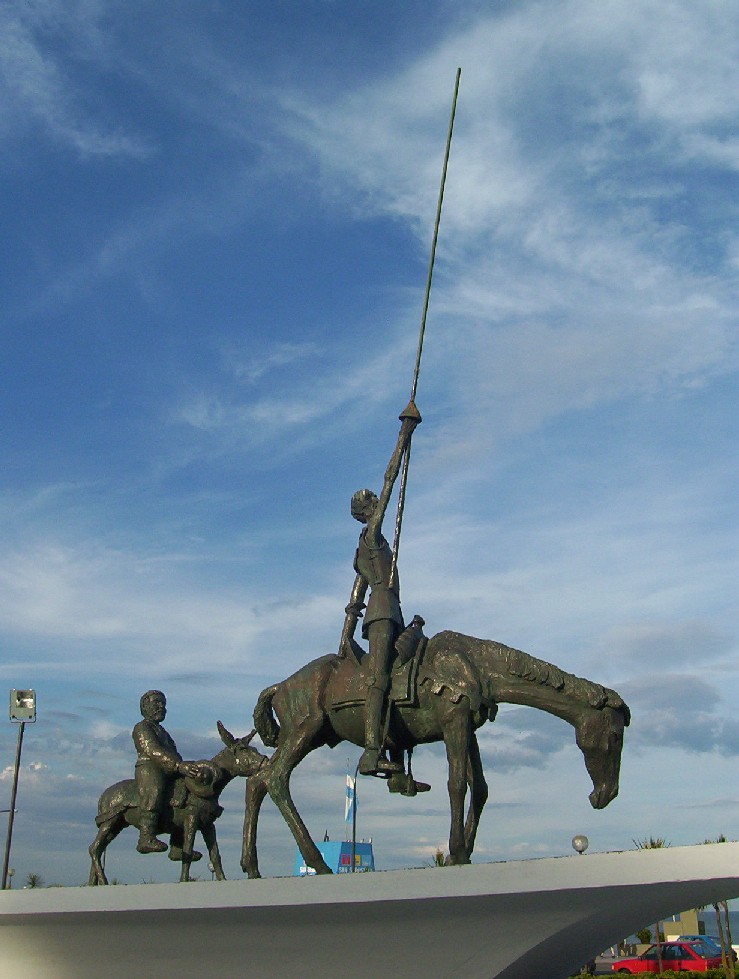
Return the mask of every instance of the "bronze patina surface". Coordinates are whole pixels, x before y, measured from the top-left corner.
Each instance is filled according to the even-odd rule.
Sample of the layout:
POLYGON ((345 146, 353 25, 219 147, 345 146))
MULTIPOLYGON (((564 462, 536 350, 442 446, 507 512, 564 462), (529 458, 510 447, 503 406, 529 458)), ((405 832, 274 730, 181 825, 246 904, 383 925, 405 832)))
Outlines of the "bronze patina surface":
MULTIPOLYGON (((100 797, 96 819, 98 833, 89 850, 92 863, 89 879, 89 885, 108 884, 102 859, 109 844, 128 826, 146 830, 147 834, 166 833, 170 835, 170 859, 181 862, 180 881, 188 881, 191 862, 201 857, 194 849, 195 834, 199 830, 208 849, 209 859, 217 880, 225 880, 214 824, 223 811, 218 801, 222 790, 235 776, 248 777, 258 772, 268 759, 249 743, 256 731, 243 738, 236 738, 218 721, 218 731, 226 747, 208 761, 174 763, 172 749, 156 730, 155 751, 166 751, 168 765, 176 764, 176 774, 166 781, 157 798, 157 810, 142 807, 140 778, 123 780, 108 787, 100 797)), ((139 852, 158 852, 158 848, 144 849, 139 846, 139 852)), ((143 803, 147 806, 151 804, 151 795, 143 803)), ((150 786, 144 785, 144 792, 151 791, 150 786)))
MULTIPOLYGON (((594 787, 589 797, 593 808, 603 808, 617 795, 624 730, 630 719, 629 709, 616 691, 566 672, 556 666, 498 642, 445 631, 418 645, 413 661, 399 667, 408 674, 397 683, 402 699, 389 705, 384 742, 391 759, 400 763, 405 753, 420 744, 444 741, 448 758, 451 817, 448 860, 453 864, 470 863, 480 817, 488 796, 475 730, 487 720, 494 720, 498 703, 522 704, 546 711, 572 724, 594 787), (471 796, 466 817, 464 809, 468 785, 471 796)), ((288 823, 307 865, 323 875, 330 872, 292 801, 289 782, 292 771, 309 752, 324 745, 334 746, 344 741, 364 746, 366 709, 360 698, 367 681, 354 658, 326 655, 307 664, 287 679, 263 690, 254 711, 254 724, 265 745, 277 747, 270 760, 247 783, 242 868, 250 877, 258 877, 257 826, 261 804, 268 793, 288 823)), ((414 785, 408 784, 404 794, 414 795, 414 785)))
POLYGON ((422 419, 412 400, 400 415, 401 425, 399 436, 387 467, 380 496, 367 489, 358 490, 351 499, 351 515, 365 526, 360 534, 354 561, 355 577, 341 638, 339 656, 343 656, 352 643, 357 622, 365 608, 362 635, 370 643, 363 673, 366 699, 364 746, 358 769, 362 775, 382 775, 402 771, 402 767, 382 753, 382 721, 390 679, 390 668, 394 653, 394 644, 404 627, 400 603, 400 588, 392 550, 382 533, 383 520, 404 458, 409 450, 413 432, 422 419), (370 594, 366 607, 363 601, 369 589, 370 594))

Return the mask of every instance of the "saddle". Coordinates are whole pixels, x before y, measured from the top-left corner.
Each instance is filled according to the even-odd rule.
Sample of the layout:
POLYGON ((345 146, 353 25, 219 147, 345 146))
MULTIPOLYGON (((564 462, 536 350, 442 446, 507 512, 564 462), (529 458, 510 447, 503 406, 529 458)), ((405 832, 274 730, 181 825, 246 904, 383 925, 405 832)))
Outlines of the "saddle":
MULTIPOLYGON (((215 782, 218 776, 217 767, 208 759, 197 762, 205 772, 205 778, 202 782, 186 776, 177 776, 173 781, 170 792, 164 803, 165 810, 168 806, 173 810, 182 809, 193 804, 201 808, 205 805, 211 806, 216 814, 215 819, 224 811, 217 802, 213 802, 212 798, 215 794, 215 782)), ((139 799, 134 780, 124 782, 131 785, 130 795, 117 806, 96 815, 95 820, 98 827, 129 809, 139 807, 139 799)))
MULTIPOLYGON (((396 645, 397 656, 391 668, 391 682, 388 694, 388 705, 405 706, 416 706, 418 702, 417 690, 419 670, 428 641, 418 624, 411 624, 398 638, 396 645)), ((327 688, 327 705, 331 711, 364 704, 369 683, 369 677, 366 665, 367 653, 351 638, 350 643, 352 655, 338 659, 327 688)))

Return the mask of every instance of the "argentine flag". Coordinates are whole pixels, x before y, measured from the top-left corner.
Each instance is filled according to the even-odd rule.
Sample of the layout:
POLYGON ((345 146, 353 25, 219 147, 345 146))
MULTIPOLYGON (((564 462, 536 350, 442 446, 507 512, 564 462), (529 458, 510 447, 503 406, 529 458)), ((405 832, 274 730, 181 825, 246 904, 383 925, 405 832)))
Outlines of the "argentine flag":
POLYGON ((354 819, 354 814, 356 805, 355 784, 355 779, 347 769, 346 782, 345 815, 345 823, 352 823, 354 819))

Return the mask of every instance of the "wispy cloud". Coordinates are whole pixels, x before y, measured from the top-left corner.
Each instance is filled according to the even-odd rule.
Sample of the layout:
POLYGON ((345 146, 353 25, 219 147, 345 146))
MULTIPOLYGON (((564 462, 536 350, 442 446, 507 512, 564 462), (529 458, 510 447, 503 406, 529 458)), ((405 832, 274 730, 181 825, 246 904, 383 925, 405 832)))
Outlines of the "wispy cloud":
MULTIPOLYGON (((673 139, 709 140, 712 127, 727 120, 727 77, 737 70, 729 31, 716 65, 707 68, 705 54, 688 39, 714 30, 694 7, 641 3, 617 12, 613 4, 594 6, 573 1, 550 6, 533 3, 479 22, 393 79, 343 95, 331 107, 290 103, 301 124, 292 131, 321 161, 325 185, 356 204, 358 193, 370 213, 402 215, 427 243, 440 167, 443 118, 452 78, 453 51, 464 52, 464 75, 442 227, 439 275, 432 302, 435 336, 428 344, 426 370, 435 386, 452 383, 483 418, 488 406, 496 417, 495 431, 521 434, 560 414, 632 396, 693 386, 737 367, 733 293, 692 254, 690 219, 681 207, 686 176, 674 158, 673 139), (561 100, 548 120, 542 116, 543 77, 554 72, 561 100), (672 214, 658 203, 666 192, 676 199, 672 214), (664 88, 688 93, 685 100, 669 98, 664 88), (612 144, 623 143, 623 173, 612 144), (659 161, 660 193, 655 197, 654 167, 659 161), (644 29, 645 20, 660 24, 653 34, 644 29), (583 69, 599 61, 597 76, 583 69)), ((472 420, 468 451, 478 450, 491 436, 472 420)))
POLYGON ((76 82, 65 66, 65 58, 58 55, 58 48, 68 44, 68 34, 84 36, 88 43, 83 58, 89 54, 89 43, 95 35, 94 25, 103 12, 97 2, 74 5, 61 5, 51 0, 38 4, 17 3, 10 1, 0 11, 0 70, 3 109, 0 116, 7 135, 15 135, 35 124, 49 137, 72 148, 83 157, 118 156, 144 159, 153 151, 147 139, 124 131, 125 127, 99 124, 88 110, 89 96, 76 82))
POLYGON ((319 353, 318 349, 314 343, 287 343, 283 342, 277 344, 274 348, 261 357, 238 360, 231 364, 231 369, 236 377, 243 380, 247 383, 253 384, 275 369, 292 365, 307 358, 316 357, 319 353))
MULTIPOLYGON (((316 437, 316 426, 328 422, 331 428, 356 425, 359 418, 366 427, 368 415, 389 401, 387 396, 402 385, 394 365, 409 359, 413 338, 407 336, 392 338, 348 369, 345 363, 320 365, 317 370, 295 377, 291 370, 280 370, 284 393, 263 395, 260 391, 248 397, 243 385, 230 385, 225 392, 230 398, 226 402, 223 389, 198 394, 192 401, 177 408, 171 419, 214 434, 224 450, 235 442, 257 444, 266 442, 273 444, 277 433, 291 432, 308 439, 316 437)), ((281 344, 254 367, 247 369, 247 377, 255 382, 268 370, 291 368, 297 359, 313 352, 313 347, 284 350, 281 344)), ((239 377, 242 368, 237 367, 235 373, 239 377)), ((325 427, 320 434, 325 437, 325 427)))
POLYGON ((632 750, 642 753, 647 752, 658 746, 698 754, 720 753, 724 756, 738 754, 736 735, 739 727, 731 716, 727 716, 727 706, 718 689, 696 674, 677 674, 665 672, 660 674, 644 673, 638 679, 624 684, 622 694, 634 708, 634 726, 629 731, 628 741, 632 750))
MULTIPOLYGON (((88 642, 124 643, 129 664, 147 662, 154 647, 159 669, 182 668, 187 662, 200 663, 206 650, 211 664, 229 659, 238 648, 245 652, 263 628, 257 613, 235 597, 182 592, 183 581, 176 585, 178 557, 174 555, 169 567, 160 558, 152 564, 147 555, 112 550, 91 540, 75 548, 61 544, 31 545, 25 549, 4 552, 0 566, 3 595, 0 610, 2 626, 8 633, 37 639, 55 637, 62 643, 78 642, 76 660, 70 659, 68 648, 59 650, 56 668, 65 671, 76 670, 83 676, 89 667, 88 642)), ((53 662, 47 662, 47 670, 55 669, 53 662)), ((108 664, 114 672, 117 668, 115 661, 108 664)))
MULTIPOLYGON (((736 335, 736 143, 739 12, 727 2, 680 0, 529 0, 482 11, 480 5, 439 6, 412 48, 395 39, 392 58, 361 70, 350 48, 370 39, 365 4, 345 7, 356 34, 331 35, 335 7, 303 4, 284 24, 250 7, 250 34, 236 8, 164 5, 10 0, 0 15, 0 118, 7 162, 29 182, 5 247, 13 265, 6 396, 18 419, 0 507, 0 619, 7 681, 38 684, 42 711, 27 744, 21 804, 34 823, 16 837, 25 859, 47 858, 71 880, 84 879, 96 799, 103 786, 132 772, 131 732, 143 688, 160 685, 170 697, 171 730, 186 753, 213 753, 215 717, 245 733, 259 690, 335 646, 351 581, 356 528, 347 512, 349 490, 381 480, 410 379, 454 70, 464 68, 418 398, 425 422, 416 433, 400 559, 404 611, 424 615, 429 633, 448 628, 503 641, 620 690, 633 709, 618 801, 595 815, 586 800, 590 784, 570 727, 537 711, 507 710, 479 732, 491 795, 478 839, 478 859, 568 851, 573 830, 582 828, 600 848, 624 846, 665 814, 650 799, 676 768, 699 761, 702 791, 723 808, 738 736, 730 711, 736 680, 736 335), (301 17, 346 61, 325 72, 307 63, 301 17), (158 56, 166 23, 167 58, 158 56)), ((425 798, 399 799, 371 778, 360 786, 360 812, 385 867, 420 862, 447 839, 449 819, 444 749, 419 749, 413 767, 434 789, 425 798)), ((294 775, 293 790, 315 836, 343 829, 343 769, 359 750, 348 747, 312 754, 294 775)), ((266 806, 259 837, 267 872, 289 873, 294 841, 277 812, 266 806)), ((244 785, 233 786, 220 827, 228 867, 236 874, 244 785)), ((689 843, 701 837, 686 803, 655 830, 689 843)), ((130 880, 173 871, 135 854, 115 859, 130 880)))

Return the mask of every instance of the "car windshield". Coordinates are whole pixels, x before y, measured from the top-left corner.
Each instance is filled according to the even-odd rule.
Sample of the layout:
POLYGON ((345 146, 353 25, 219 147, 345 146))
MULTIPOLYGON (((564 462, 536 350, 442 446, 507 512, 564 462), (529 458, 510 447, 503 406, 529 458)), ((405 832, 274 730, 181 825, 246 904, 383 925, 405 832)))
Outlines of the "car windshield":
POLYGON ((689 943, 694 942, 704 942, 713 946, 719 947, 719 942, 716 937, 709 935, 700 935, 694 934, 692 935, 686 935, 680 936, 673 940, 680 942, 685 942, 689 943))
POLYGON ((687 943, 692 950, 701 957, 708 958, 716 956, 716 947, 702 939, 697 941, 692 941, 687 943))

